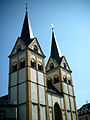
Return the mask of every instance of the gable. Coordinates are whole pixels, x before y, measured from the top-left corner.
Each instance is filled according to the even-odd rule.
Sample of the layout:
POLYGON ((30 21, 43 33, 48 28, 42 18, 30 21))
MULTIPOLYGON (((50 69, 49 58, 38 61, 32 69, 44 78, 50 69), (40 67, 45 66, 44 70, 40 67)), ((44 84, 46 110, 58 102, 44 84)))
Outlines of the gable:
POLYGON ((13 55, 17 53, 18 51, 23 50, 24 50, 26 46, 23 41, 24 40, 22 40, 18 38, 14 46, 10 55, 13 55))
POLYGON ((51 57, 50 57, 47 63, 46 67, 46 71, 50 70, 50 66, 53 64, 55 69, 56 67, 60 66, 59 65, 56 60, 51 57))
POLYGON ((71 71, 71 70, 65 57, 63 55, 60 66, 67 70, 71 71))
POLYGON ((34 39, 30 44, 28 47, 33 50, 39 54, 44 56, 45 57, 39 44, 36 38, 34 38, 34 39))

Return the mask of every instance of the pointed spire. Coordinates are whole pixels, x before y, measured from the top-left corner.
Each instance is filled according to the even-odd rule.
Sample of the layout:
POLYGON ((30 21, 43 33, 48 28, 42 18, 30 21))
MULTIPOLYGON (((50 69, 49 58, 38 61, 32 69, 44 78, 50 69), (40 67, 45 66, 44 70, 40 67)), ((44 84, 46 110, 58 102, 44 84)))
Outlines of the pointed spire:
POLYGON ((60 50, 55 36, 53 24, 52 26, 52 39, 51 52, 51 57, 55 59, 58 63, 59 65, 60 63, 60 57, 62 56, 60 50))
POLYGON ((29 44, 32 40, 34 38, 31 27, 30 22, 28 17, 27 4, 26 5, 26 12, 25 16, 22 30, 21 34, 21 38, 28 46, 29 44))

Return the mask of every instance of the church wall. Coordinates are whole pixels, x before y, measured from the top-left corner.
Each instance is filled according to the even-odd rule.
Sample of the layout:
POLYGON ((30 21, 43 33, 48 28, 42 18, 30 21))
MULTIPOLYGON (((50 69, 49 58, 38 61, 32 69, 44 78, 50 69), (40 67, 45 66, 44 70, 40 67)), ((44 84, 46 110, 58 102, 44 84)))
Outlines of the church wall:
POLYGON ((51 96, 52 95, 48 94, 48 104, 51 108, 52 105, 51 96))
POLYGON ((26 78, 26 72, 24 67, 23 69, 19 70, 19 83, 25 82, 26 78))
POLYGON ((20 105, 19 108, 19 116, 20 120, 26 120, 26 104, 22 104, 24 105, 20 105))
POLYGON ((11 74, 11 86, 17 85, 17 72, 15 72, 11 74))
POLYGON ((76 111, 75 110, 74 100, 73 97, 70 97, 71 103, 72 111, 76 111))
POLYGON ((17 63, 17 56, 15 57, 13 57, 11 61, 11 64, 15 63, 16 61, 17 63))
POLYGON ((37 94, 37 84, 31 82, 31 101, 35 103, 38 103, 37 94))
POLYGON ((26 59, 26 53, 21 53, 23 54, 19 55, 19 60, 24 59, 26 59))
POLYGON ((67 112, 68 118, 68 120, 71 120, 71 112, 67 112))
POLYGON ((72 86, 68 85, 69 87, 69 94, 73 96, 72 86))
POLYGON ((31 52, 30 57, 32 59, 36 60, 35 55, 34 56, 33 52, 31 52))
POLYGON ((31 81, 32 81, 36 83, 37 83, 36 74, 36 70, 32 68, 30 68, 31 72, 31 81))
POLYGON ((24 84, 20 84, 19 87, 19 104, 26 102, 26 83, 22 83, 24 84))
POLYGON ((64 109, 65 109, 64 106, 64 102, 63 97, 60 98, 61 104, 61 108, 64 109))
POLYGON ((61 109, 60 98, 57 96, 52 96, 53 100, 53 107, 56 102, 59 104, 59 105, 61 109))
POLYGON ((63 82, 63 89, 64 87, 63 92, 68 94, 68 91, 67 84, 63 82))
POLYGON ((62 111, 63 116, 63 120, 66 120, 65 111, 62 111))
POLYGON ((13 87, 11 89, 11 103, 16 104, 17 102, 17 86, 13 87))
POLYGON ((32 120, 38 120, 38 105, 34 104, 32 104, 32 112, 33 110, 32 115, 32 120))
POLYGON ((52 109, 53 108, 49 108, 49 112, 50 120, 52 120, 52 114, 53 116, 52 109))
POLYGON ((47 79, 49 78, 49 77, 53 79, 55 75, 59 75, 59 70, 54 70, 56 71, 53 71, 50 73, 46 75, 47 79))
POLYGON ((53 85, 57 90, 61 92, 60 83, 57 83, 53 85))
POLYGON ((73 120, 76 120, 76 113, 73 113, 73 120))
POLYGON ((42 106, 40 106, 41 119, 42 120, 46 120, 46 107, 42 106))
POLYGON ((45 88, 44 87, 39 85, 39 92, 40 104, 46 105, 45 104, 45 88))
POLYGON ((43 73, 42 72, 38 72, 38 76, 39 84, 44 85, 44 80, 43 73))
POLYGON ((69 99, 68 95, 65 95, 66 104, 67 108, 67 110, 70 110, 70 106, 69 99))

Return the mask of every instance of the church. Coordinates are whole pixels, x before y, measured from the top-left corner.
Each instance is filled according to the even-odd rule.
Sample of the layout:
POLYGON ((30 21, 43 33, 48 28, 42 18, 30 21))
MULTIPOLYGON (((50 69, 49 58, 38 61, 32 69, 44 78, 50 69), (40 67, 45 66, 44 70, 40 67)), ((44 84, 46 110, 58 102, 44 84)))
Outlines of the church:
POLYGON ((55 36, 54 28, 52 28, 52 36, 51 51, 50 56, 46 65, 45 64, 45 56, 39 44, 39 42, 35 36, 34 38, 28 15, 28 11, 26 8, 26 11, 22 29, 20 37, 18 37, 14 46, 9 56, 9 76, 8 97, 8 104, 13 105, 17 105, 17 113, 16 111, 17 120, 78 120, 78 117, 76 103, 72 78, 72 72, 66 59, 61 53, 55 36))

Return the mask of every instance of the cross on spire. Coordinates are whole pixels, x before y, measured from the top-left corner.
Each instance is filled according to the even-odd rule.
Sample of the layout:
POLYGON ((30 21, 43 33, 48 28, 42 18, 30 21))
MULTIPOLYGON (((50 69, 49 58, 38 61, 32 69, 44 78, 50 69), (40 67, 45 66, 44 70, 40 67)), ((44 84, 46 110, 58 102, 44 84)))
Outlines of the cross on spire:
POLYGON ((26 11, 28 8, 28 4, 26 2, 26 11))

